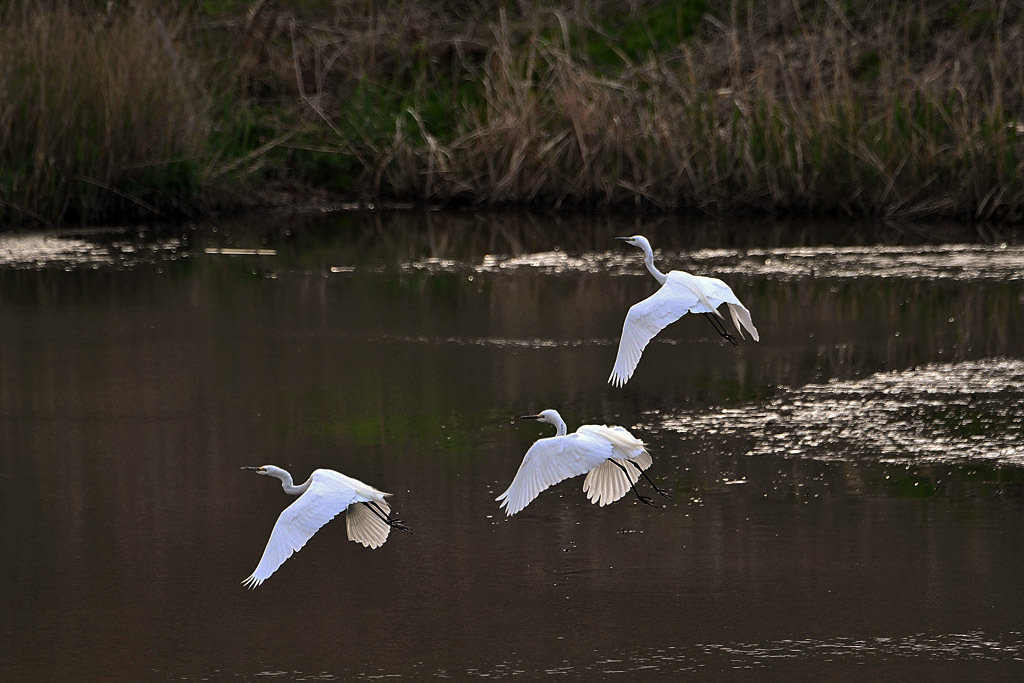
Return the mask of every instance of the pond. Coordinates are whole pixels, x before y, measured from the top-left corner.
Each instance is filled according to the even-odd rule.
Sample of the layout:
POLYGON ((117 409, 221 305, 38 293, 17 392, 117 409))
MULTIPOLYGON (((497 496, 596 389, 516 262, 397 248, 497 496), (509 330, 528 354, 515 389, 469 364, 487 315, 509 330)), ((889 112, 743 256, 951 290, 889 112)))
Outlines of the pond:
POLYGON ((730 679, 750 670, 757 680, 1016 678, 1024 672, 1024 364, 1024 240, 991 229, 617 217, 574 217, 415 212, 261 216, 182 227, 0 236, 0 495, 4 548, 0 558, 0 679, 69 680, 476 678, 651 680, 730 679), (648 508, 630 496, 604 508, 588 503, 577 477, 550 488, 509 519, 496 504, 533 440, 554 434, 549 425, 510 419, 547 408, 558 409, 573 431, 580 423, 622 424, 650 445, 652 478, 674 495, 648 508), (416 533, 395 533, 376 551, 348 542, 341 518, 325 526, 259 589, 244 589, 280 511, 292 501, 276 482, 239 468, 278 464, 303 481, 315 468, 333 468, 393 494, 392 508, 416 533), (686 316, 655 337, 625 388, 607 384, 625 312, 656 289, 638 251, 612 238, 639 232, 652 239, 659 267, 717 276, 729 283, 750 310, 761 337, 730 346, 699 316, 686 316))

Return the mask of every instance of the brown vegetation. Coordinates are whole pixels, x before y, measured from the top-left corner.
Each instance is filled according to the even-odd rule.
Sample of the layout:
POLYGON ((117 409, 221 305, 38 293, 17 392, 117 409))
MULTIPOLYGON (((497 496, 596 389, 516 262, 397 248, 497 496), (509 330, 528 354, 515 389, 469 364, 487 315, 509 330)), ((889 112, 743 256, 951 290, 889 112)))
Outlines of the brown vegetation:
POLYGON ((247 202, 268 185, 321 188, 337 196, 466 204, 678 209, 890 216, 942 216, 1019 221, 1024 210, 1024 11, 999 0, 910 4, 874 2, 823 3, 795 0, 728 4, 636 2, 628 13, 600 0, 557 9, 499 3, 347 3, 342 7, 306 1, 293 11, 264 2, 240 2, 187 3, 173 13, 155 9, 75 10, 60 2, 4 9, 0 35, 0 156, 0 219, 47 222, 104 220, 127 212, 167 214, 233 196, 247 202))

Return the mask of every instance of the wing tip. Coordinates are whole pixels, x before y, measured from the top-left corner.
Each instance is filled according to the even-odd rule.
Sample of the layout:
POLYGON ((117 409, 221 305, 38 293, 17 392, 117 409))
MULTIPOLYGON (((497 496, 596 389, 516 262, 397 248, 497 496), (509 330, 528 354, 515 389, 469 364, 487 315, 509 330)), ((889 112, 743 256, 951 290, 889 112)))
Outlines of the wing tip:
POLYGON ((260 579, 255 576, 255 573, 254 573, 248 577, 241 582, 240 583, 248 589, 252 590, 261 585, 265 579, 260 579))

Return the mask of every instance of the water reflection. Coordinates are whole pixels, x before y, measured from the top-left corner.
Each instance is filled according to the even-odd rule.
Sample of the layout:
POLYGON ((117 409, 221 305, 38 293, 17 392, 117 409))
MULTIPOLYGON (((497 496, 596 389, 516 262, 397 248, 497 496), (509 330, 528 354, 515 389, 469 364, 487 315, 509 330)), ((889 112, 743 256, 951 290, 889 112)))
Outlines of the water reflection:
POLYGON ((687 435, 697 433, 750 440, 747 456, 769 455, 826 460, 868 459, 873 462, 951 463, 960 462, 983 462, 1007 465, 1024 465, 1024 362, 1013 359, 989 359, 974 362, 928 365, 920 368, 880 373, 858 380, 811 384, 785 390, 763 403, 699 413, 691 411, 657 417, 660 427, 687 435))
POLYGON ((274 217, 163 231, 150 241, 131 231, 71 234, 61 246, 9 247, 0 274, 0 495, 6 549, 0 557, 0 679, 263 677, 528 677, 678 679, 681 671, 728 678, 735 668, 757 668, 760 679, 851 677, 865 652, 887 677, 1009 677, 1021 655, 1019 569, 1024 560, 1024 470, 1021 466, 1022 293, 1013 234, 970 236, 951 229, 944 247, 909 227, 898 232, 851 224, 702 224, 666 218, 528 218, 467 213, 274 217), (553 488, 508 522, 493 500, 541 430, 511 424, 508 417, 559 405, 567 421, 621 423, 652 445, 655 476, 671 485, 677 501, 656 511, 624 501, 603 509, 580 500, 578 480, 553 488), (334 467, 395 493, 416 535, 365 553, 330 524, 255 594, 239 587, 281 507, 279 490, 249 487, 237 467, 275 461, 303 478, 316 467, 334 467), (681 321, 658 336, 626 389, 606 385, 625 310, 654 289, 635 254, 612 249, 613 236, 638 232, 661 244, 666 267, 725 272, 762 333, 762 343, 727 347, 703 320, 681 321))

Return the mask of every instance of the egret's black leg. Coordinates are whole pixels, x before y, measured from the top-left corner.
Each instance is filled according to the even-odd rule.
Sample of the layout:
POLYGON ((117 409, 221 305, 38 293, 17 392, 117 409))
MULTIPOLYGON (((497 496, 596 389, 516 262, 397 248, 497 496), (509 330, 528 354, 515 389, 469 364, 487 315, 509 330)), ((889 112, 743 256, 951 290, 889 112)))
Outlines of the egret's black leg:
POLYGON ((666 490, 659 487, 634 460, 629 461, 648 482, 658 494, 670 500, 674 500, 672 496, 666 490))
POLYGON ((725 329, 724 325, 714 314, 708 313, 703 313, 704 317, 708 320, 719 334, 727 341, 734 346, 738 346, 738 340, 730 333, 725 329))
POLYGON ((633 481, 630 477, 627 470, 619 463, 614 460, 610 461, 617 466, 621 470, 622 470, 634 493, 641 502, 652 507, 657 507, 653 502, 651 498, 646 496, 642 496, 637 490, 633 481))
POLYGON ((400 520, 395 520, 386 513, 374 501, 368 502, 362 501, 373 513, 373 514, 386 523, 391 527, 405 531, 411 534, 413 533, 411 529, 403 524, 400 520))

